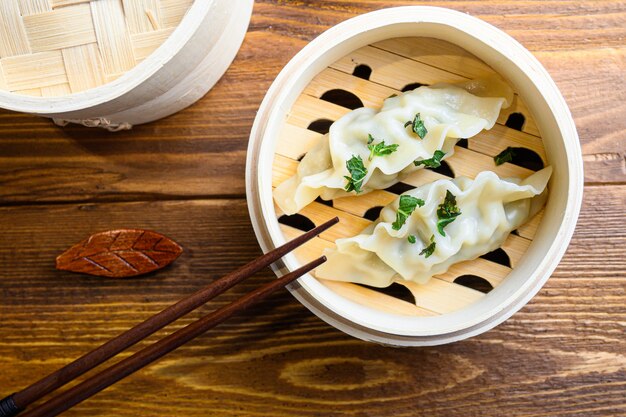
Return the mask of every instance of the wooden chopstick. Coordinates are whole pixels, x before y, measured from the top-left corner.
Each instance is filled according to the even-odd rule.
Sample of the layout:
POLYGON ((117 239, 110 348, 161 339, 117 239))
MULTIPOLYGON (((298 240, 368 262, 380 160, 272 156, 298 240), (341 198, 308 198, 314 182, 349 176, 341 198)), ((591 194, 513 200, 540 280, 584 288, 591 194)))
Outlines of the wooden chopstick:
POLYGON ((10 417, 14 416, 31 404, 90 370, 162 328, 197 308, 216 296, 276 261, 299 246, 320 234, 338 222, 336 217, 254 260, 165 309, 65 366, 20 391, 13 394, 0 401, 0 417, 10 417))
POLYGON ((230 304, 219 309, 207 315, 145 348, 53 398, 35 409, 24 413, 22 417, 52 417, 61 413, 165 355, 219 324, 233 315, 261 301, 278 289, 283 287, 321 264, 327 259, 323 256, 276 280, 270 282, 230 304))

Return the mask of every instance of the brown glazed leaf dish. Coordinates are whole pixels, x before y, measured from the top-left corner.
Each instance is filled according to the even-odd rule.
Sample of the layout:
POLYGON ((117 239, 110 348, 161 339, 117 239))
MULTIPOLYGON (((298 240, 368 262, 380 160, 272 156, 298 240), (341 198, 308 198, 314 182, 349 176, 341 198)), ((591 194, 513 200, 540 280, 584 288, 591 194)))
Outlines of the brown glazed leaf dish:
POLYGON ((73 246, 56 258, 56 269, 106 277, 123 278, 146 274, 162 268, 168 265, 178 258, 183 251, 182 247, 172 240, 158 233, 152 231, 133 229, 121 229, 96 233, 83 241, 73 246))

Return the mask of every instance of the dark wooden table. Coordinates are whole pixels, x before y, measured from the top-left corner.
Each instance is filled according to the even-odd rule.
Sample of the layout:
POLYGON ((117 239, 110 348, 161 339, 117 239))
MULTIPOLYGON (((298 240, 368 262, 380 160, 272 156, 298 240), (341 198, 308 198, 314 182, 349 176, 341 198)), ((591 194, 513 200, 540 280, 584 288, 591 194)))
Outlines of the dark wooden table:
MULTIPOLYGON (((513 318, 486 334, 452 345, 421 349, 393 349, 355 340, 320 321, 284 291, 261 307, 231 321, 66 413, 70 416, 476 416, 605 416, 626 414, 626 80, 626 1, 541 1, 423 1, 419 3, 450 7, 476 15, 514 36, 540 59, 560 87, 576 120, 584 155, 586 180, 585 199, 576 234, 562 262, 541 292, 513 318)), ((79 127, 56 128, 49 120, 2 111, 0 117, 0 398, 48 373, 206 283, 259 255, 245 205, 244 168, 248 133, 264 93, 283 65, 305 44, 327 28, 354 15, 382 7, 416 2, 358 1, 265 1, 257 1, 247 38, 233 66, 215 88, 195 106, 167 119, 117 134, 79 127), (143 279, 123 280, 97 279, 54 270, 54 257, 92 232, 123 227, 150 228, 171 236, 187 250, 171 268, 143 279)), ((273 277, 268 270, 172 327, 177 328, 273 277)))

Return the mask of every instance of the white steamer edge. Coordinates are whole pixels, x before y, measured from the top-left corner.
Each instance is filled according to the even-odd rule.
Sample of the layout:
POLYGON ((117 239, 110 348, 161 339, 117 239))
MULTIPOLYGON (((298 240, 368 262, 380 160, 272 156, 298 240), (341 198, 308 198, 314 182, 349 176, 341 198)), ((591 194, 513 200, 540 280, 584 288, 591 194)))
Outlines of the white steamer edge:
MULTIPOLYGON (((438 38, 460 46, 484 61, 507 79, 523 96, 541 132, 549 161, 555 170, 550 185, 550 196, 542 222, 533 242, 519 264, 501 285, 488 294, 483 300, 459 311, 436 317, 406 317, 383 313, 349 301, 336 294, 308 274, 288 288, 298 300, 324 321, 353 336, 366 340, 397 346, 426 346, 453 342, 485 332, 507 319, 527 303, 540 289, 559 263, 573 234, 582 201, 583 169, 580 146, 574 122, 567 106, 555 83, 536 58, 509 35, 481 20, 456 11, 435 7, 409 6, 381 10, 352 18, 326 31, 300 51, 284 68, 273 83, 261 105, 252 130, 248 150, 246 180, 249 212, 258 241, 265 252, 285 242, 277 221, 271 193, 272 163, 276 141, 287 112, 306 85, 324 68, 354 50, 375 42, 395 37, 418 36, 438 38)), ((273 266, 278 276, 300 266, 292 254, 273 266)))
POLYGON ((102 127, 112 130, 129 129, 132 125, 150 122, 173 114, 189 106, 206 94, 223 75, 234 59, 243 41, 252 14, 253 0, 198 0, 193 3, 185 16, 169 38, 146 59, 114 81, 82 92, 56 97, 34 97, 0 91, 0 108, 52 118, 60 125, 70 122, 102 127))

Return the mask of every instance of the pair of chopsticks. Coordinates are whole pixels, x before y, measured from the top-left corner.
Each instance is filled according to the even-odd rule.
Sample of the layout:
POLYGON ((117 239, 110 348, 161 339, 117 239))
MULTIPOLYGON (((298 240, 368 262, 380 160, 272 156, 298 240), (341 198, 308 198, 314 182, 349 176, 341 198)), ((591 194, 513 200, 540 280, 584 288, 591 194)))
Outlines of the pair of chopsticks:
MULTIPOLYGON (((339 222, 338 218, 334 218, 258 258, 172 305, 51 374, 22 390, 11 395, 0 401, 0 417, 13 417, 25 410, 31 404, 99 365, 167 325, 190 312, 247 278, 278 260, 283 256, 339 222)), ((153 362, 209 330, 235 314, 263 300, 277 290, 285 286, 326 261, 323 256, 294 271, 268 283, 228 305, 214 311, 181 329, 109 367, 37 407, 23 413, 22 417, 47 417, 56 416, 138 370, 153 362)))

